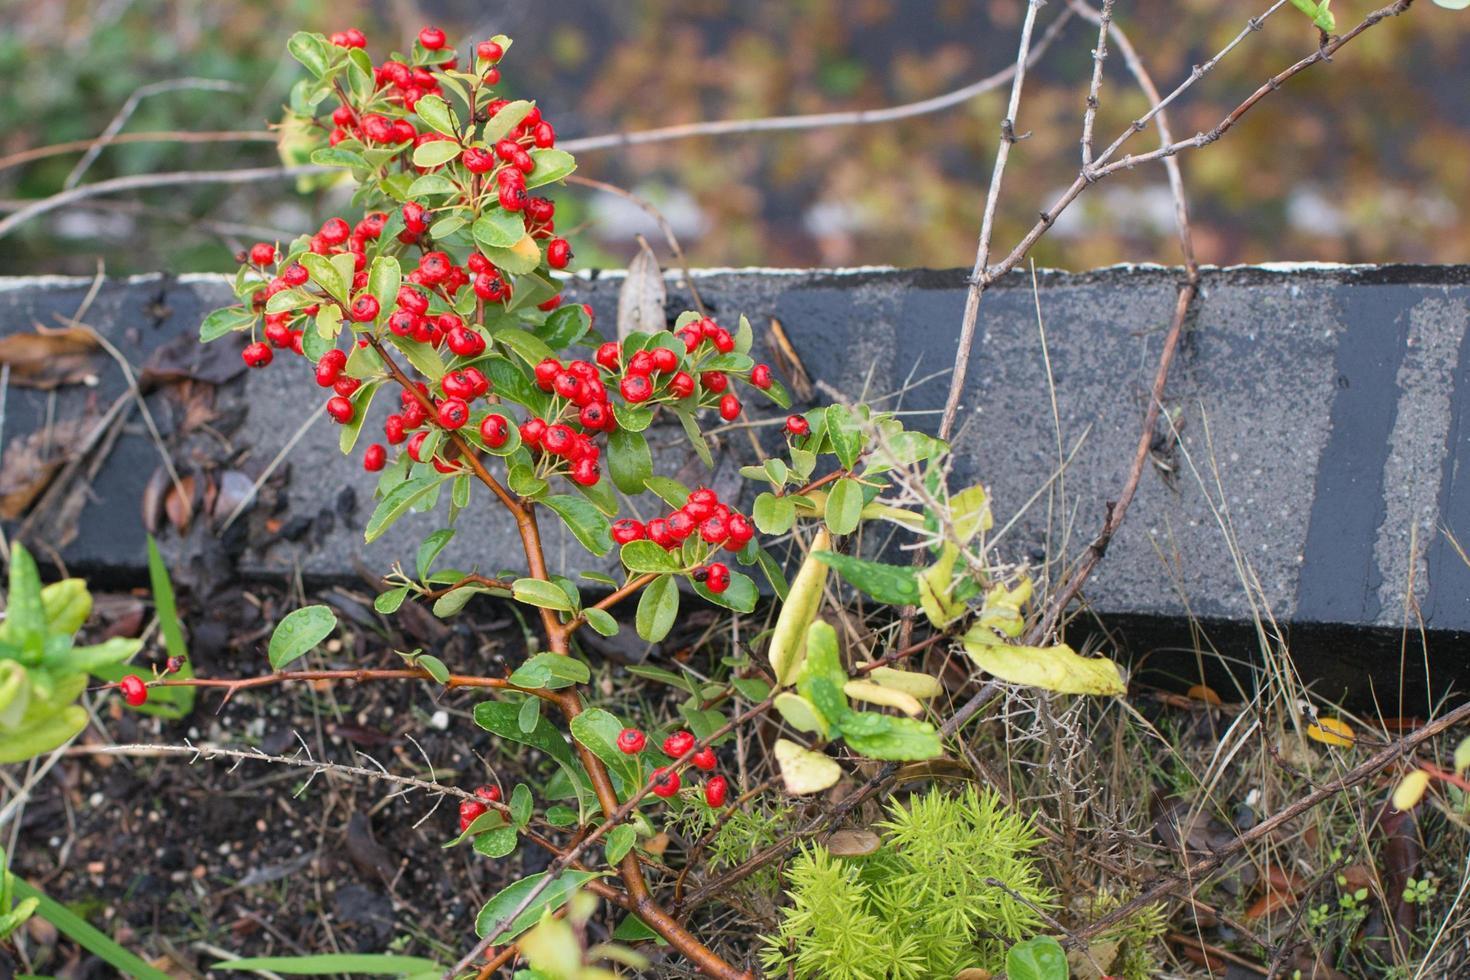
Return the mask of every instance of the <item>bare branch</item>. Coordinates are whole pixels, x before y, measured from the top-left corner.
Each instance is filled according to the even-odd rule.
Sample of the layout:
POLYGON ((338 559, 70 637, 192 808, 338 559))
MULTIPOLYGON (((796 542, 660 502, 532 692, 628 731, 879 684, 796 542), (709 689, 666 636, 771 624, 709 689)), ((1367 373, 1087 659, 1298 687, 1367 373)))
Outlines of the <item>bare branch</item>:
MULTIPOLYGON (((1094 63, 1092 76, 1086 103, 1081 141, 1082 162, 1084 167, 1091 166, 1093 151, 1093 131, 1096 113, 1100 103, 1099 97, 1104 63, 1107 57, 1107 42, 1114 0, 1104 0, 1100 16, 1093 20, 1099 27, 1097 43, 1093 52, 1094 63)), ((1069 10, 1078 11, 1076 4, 1069 4, 1069 10)))
POLYGON ((142 100, 153 95, 182 90, 228 91, 237 92, 243 89, 239 84, 224 80, 186 77, 159 81, 141 86, 132 93, 108 125, 76 164, 63 183, 63 189, 68 190, 77 185, 85 172, 131 117, 142 100))

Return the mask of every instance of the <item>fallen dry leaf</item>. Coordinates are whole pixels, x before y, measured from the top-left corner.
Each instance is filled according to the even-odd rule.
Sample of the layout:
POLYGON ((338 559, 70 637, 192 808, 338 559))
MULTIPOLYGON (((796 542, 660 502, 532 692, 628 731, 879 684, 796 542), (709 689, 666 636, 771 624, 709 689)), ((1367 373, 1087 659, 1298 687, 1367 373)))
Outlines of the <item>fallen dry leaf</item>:
POLYGON ((1266 868, 1263 878, 1266 890, 1292 894, 1299 894, 1307 889, 1309 883, 1301 876, 1290 870, 1272 864, 1266 868))
POLYGON ((827 840, 826 847, 831 854, 842 857, 852 857, 865 856, 876 852, 881 841, 877 834, 866 830, 850 829, 835 832, 827 840))
POLYGON ((195 503, 198 497, 197 483, 193 475, 183 475, 176 485, 171 479, 163 503, 165 513, 173 526, 181 533, 186 532, 196 509, 195 503))
POLYGON ((92 415, 55 422, 49 427, 12 440, 6 448, 0 468, 0 519, 13 520, 22 516, 45 490, 55 475, 70 459, 70 448, 78 445, 93 423, 92 415))
POLYGON ((810 401, 814 394, 812 384, 801 360, 779 320, 772 316, 769 331, 771 341, 772 358, 778 370, 787 380, 792 393, 798 402, 810 401))
POLYGON ((1261 918, 1295 905, 1298 897, 1293 893, 1269 890, 1248 908, 1245 914, 1246 918, 1252 919, 1261 918))
POLYGON ((645 241, 639 238, 640 250, 629 263, 625 280, 620 290, 617 319, 617 335, 620 340, 635 332, 657 332, 665 328, 666 286, 656 257, 645 241))
POLYGON ((49 390, 63 385, 94 381, 97 373, 93 355, 99 346, 91 331, 80 328, 47 329, 39 326, 33 333, 17 333, 0 338, 0 364, 9 364, 11 369, 10 382, 15 385, 49 390))

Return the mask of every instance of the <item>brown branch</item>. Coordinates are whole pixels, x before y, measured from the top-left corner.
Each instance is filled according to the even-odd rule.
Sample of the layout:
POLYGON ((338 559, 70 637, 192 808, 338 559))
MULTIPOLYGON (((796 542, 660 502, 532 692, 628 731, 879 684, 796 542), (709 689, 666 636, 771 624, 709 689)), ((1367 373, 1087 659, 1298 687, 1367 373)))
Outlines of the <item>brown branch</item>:
POLYGON ((233 131, 176 131, 156 131, 114 134, 110 139, 102 137, 71 141, 22 150, 0 158, 0 171, 50 157, 88 150, 104 145, 116 145, 142 143, 183 143, 242 142, 278 142, 278 133, 267 130, 233 131))

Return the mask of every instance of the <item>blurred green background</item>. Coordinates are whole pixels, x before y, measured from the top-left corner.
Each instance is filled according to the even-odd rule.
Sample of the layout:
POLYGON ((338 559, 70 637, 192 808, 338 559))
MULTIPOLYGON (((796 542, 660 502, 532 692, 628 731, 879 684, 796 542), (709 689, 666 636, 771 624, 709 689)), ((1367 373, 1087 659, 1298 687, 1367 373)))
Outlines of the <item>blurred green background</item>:
MULTIPOLYGON (((934 96, 989 74, 1013 60, 1022 0, 684 0, 459 2, 252 0, 166 3, 161 0, 0 0, 0 158, 50 143, 94 137, 139 86, 192 76, 236 83, 229 91, 168 90, 144 99, 124 130, 261 130, 274 118, 297 69, 284 55, 284 39, 295 29, 363 28, 377 59, 431 21, 465 42, 505 31, 518 42, 504 65, 505 92, 537 99, 563 139, 689 121, 880 106, 934 96)), ((1270 260, 1464 262, 1470 241, 1464 214, 1470 182, 1470 12, 1451 12, 1422 1, 1261 103, 1224 141, 1181 158, 1193 206, 1200 260, 1220 264, 1270 260)), ((581 173, 635 189, 663 207, 695 265, 970 265, 1005 95, 999 90, 935 115, 882 126, 700 139, 585 154, 581 173)), ((0 240, 0 272, 91 274, 100 255, 110 272, 226 270, 242 242, 300 233, 346 205, 341 195, 304 196, 279 182, 159 190, 98 199, 40 217, 0 240)), ((1078 134, 1096 29, 1074 19, 1029 79, 1017 129, 1034 133, 1012 153, 995 245, 1003 254, 1078 171, 1078 134)), ((1154 164, 1110 179, 1083 196, 1033 252, 1040 264, 1076 269, 1127 261, 1178 261, 1163 169, 1154 164)), ((1115 13, 1166 91, 1268 5, 1194 0, 1120 0, 1115 13)), ((1176 136, 1208 129, 1269 75, 1314 49, 1315 32, 1303 16, 1286 7, 1172 110, 1176 136)), ((269 166, 277 161, 270 143, 137 144, 107 148, 83 175, 84 183, 127 174, 269 166)), ((579 265, 621 265, 651 225, 641 212, 621 200, 577 188, 561 192, 558 227, 576 235, 579 265)), ((56 192, 81 157, 72 153, 0 169, 0 208, 56 192)), ((1105 144, 1146 106, 1115 58, 1108 65, 1097 132, 1105 144)), ((1354 24, 1373 4, 1337 0, 1339 28, 1354 24)), ((1044 28, 1065 6, 1053 1, 1039 15, 1044 28)), ((1129 145, 1148 150, 1157 140, 1150 129, 1129 145)))

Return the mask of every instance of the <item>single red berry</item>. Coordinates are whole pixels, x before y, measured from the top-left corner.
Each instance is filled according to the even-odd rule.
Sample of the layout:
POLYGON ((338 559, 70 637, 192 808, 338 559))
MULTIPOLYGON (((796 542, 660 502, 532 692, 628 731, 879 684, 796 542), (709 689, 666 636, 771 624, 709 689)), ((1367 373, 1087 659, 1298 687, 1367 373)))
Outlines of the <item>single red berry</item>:
POLYGON ((716 562, 707 566, 707 577, 704 584, 711 593, 718 594, 725 592, 731 583, 731 572, 725 564, 716 562))
POLYGON ((697 527, 697 523, 691 515, 685 510, 681 509, 670 514, 667 521, 670 532, 676 541, 681 542, 693 534, 697 527))
POLYGON ((665 754, 676 759, 682 756, 693 748, 696 743, 694 735, 686 730, 681 730, 668 735, 662 743, 662 749, 665 754))
POLYGON ((669 380, 669 390, 677 397, 682 399, 690 397, 695 391, 695 381, 689 373, 680 370, 669 380))
POLYGON ((474 386, 463 370, 448 371, 441 380, 441 388, 446 396, 468 400, 475 397, 474 386))
POLYGON ((691 491, 686 499, 685 509, 697 520, 704 520, 713 514, 715 509, 720 503, 717 492, 711 488, 701 487, 691 491))
POLYGON ((441 28, 430 26, 424 26, 418 34, 419 43, 428 50, 437 50, 443 48, 446 42, 445 32, 441 28))
POLYGON ((534 125, 532 129, 533 141, 538 148, 549 148, 554 146, 556 137, 554 128, 550 122, 544 120, 534 125))
POLYGON ((737 396, 732 393, 725 393, 719 401, 719 414, 723 420, 732 421, 740 415, 742 406, 737 396))
POLYGON ((597 431, 603 429, 611 417, 604 404, 597 402, 591 402, 582 406, 579 412, 579 422, 586 429, 590 431, 597 431))
POLYGON ((708 806, 717 809, 725 805, 728 789, 728 782, 724 776, 714 776, 708 780, 705 786, 705 799, 708 806))
POLYGON ((571 480, 581 486, 593 486, 600 480, 600 469, 595 459, 585 455, 574 463, 571 470, 571 480))
POLYGON ((316 367, 316 383, 322 387, 331 387, 337 382, 346 363, 347 357, 342 350, 334 348, 324 353, 318 361, 316 367))
POLYGON ((492 803, 499 802, 501 798, 501 791, 498 786, 491 784, 480 785, 474 792, 474 795, 480 799, 492 803))
POLYGON ((755 529, 749 519, 739 514, 732 514, 726 521, 728 535, 726 546, 731 550, 739 550, 754 537, 755 529))
POLYGON ((391 414, 385 419, 384 430, 386 439, 391 445, 396 445, 404 441, 407 436, 403 416, 396 414, 391 414))
POLYGON ((647 538, 665 549, 670 549, 678 543, 673 536, 665 519, 655 518, 647 523, 645 531, 647 538))
POLYGON ((692 756, 691 761, 694 766, 703 771, 711 771, 716 767, 717 761, 716 755, 713 748, 706 746, 692 756))
POLYGON ((379 304, 376 298, 370 293, 362 293, 354 300, 350 308, 350 317, 357 322, 368 322, 374 320, 379 312, 379 304))
POLYGON ((467 170, 476 174, 486 173, 494 169, 496 162, 494 155, 485 150, 472 146, 465 149, 461 156, 461 161, 467 170))
POLYGON ((498 199, 502 207, 508 211, 517 212, 523 209, 529 199, 529 195, 524 187, 509 183, 505 183, 499 188, 498 199))
POLYGON ((375 443, 368 446, 364 452, 363 461, 364 469, 371 472, 381 471, 386 463, 386 450, 383 445, 375 443))
POLYGON ((469 419, 469 408, 464 400, 457 398, 447 398, 438 404, 436 411, 436 417, 439 425, 444 428, 452 430, 462 428, 469 419))
POLYGON ((767 364, 757 364, 752 368, 749 378, 751 384, 755 387, 762 390, 767 390, 771 387, 773 380, 771 369, 767 364))
POLYGON ((714 393, 724 392, 728 387, 728 377, 721 371, 705 371, 700 374, 700 384, 707 391, 714 393))
POLYGON ((697 329, 687 328, 676 333, 684 341, 686 349, 686 353, 693 353, 703 339, 701 334, 697 329))
POLYGON ((459 824, 461 833, 467 831, 477 818, 484 814, 488 809, 485 803, 478 800, 463 800, 459 807, 459 824))
POLYGON ((479 43, 476 47, 476 53, 479 58, 487 62, 494 63, 499 61, 503 55, 503 49, 501 45, 493 41, 485 41, 479 43))
POLYGON ((480 424, 480 436, 487 446, 493 449, 504 445, 508 438, 509 432, 508 422, 504 416, 497 414, 490 414, 485 417, 480 424))
POLYGON ((570 428, 561 424, 553 424, 548 426, 540 441, 543 448, 549 453, 562 456, 568 455, 575 441, 575 435, 570 428))
POLYGON ((426 461, 422 456, 422 446, 429 434, 428 431, 421 431, 413 435, 408 441, 406 450, 411 459, 417 462, 422 463, 426 461))
POLYGON ((562 371, 553 379, 553 391, 559 396, 571 401, 576 401, 578 396, 583 390, 583 380, 569 371, 562 371))
POLYGON ((482 371, 472 366, 463 369, 462 373, 471 386, 472 396, 476 398, 484 396, 489 392, 491 385, 490 381, 482 371))
POLYGON ((792 414, 786 420, 785 427, 787 432, 795 436, 804 436, 808 434, 810 430, 809 424, 806 418, 800 415, 792 414))
POLYGON ((627 373, 631 375, 648 376, 653 372, 655 365, 652 353, 646 350, 641 350, 634 353, 628 362, 627 373))
POLYGON ((719 353, 729 353, 733 351, 735 346, 735 342, 733 337, 728 331, 721 328, 711 338, 712 342, 719 353))
POLYGON ((712 516, 701 523, 699 527, 701 538, 708 544, 719 544, 725 541, 729 535, 729 531, 726 521, 718 517, 712 516))
POLYGON ((624 728, 620 733, 617 739, 617 745, 620 751, 625 754, 632 755, 639 753, 645 748, 646 738, 643 732, 635 728, 624 728))
POLYGON ((555 238, 548 243, 546 254, 548 265, 555 269, 565 269, 572 258, 572 252, 569 244, 565 239, 555 238))
POLYGON ((681 781, 678 773, 670 771, 664 768, 659 768, 654 770, 651 776, 653 794, 662 798, 668 798, 677 794, 680 788, 681 781))
POLYGON ((298 263, 294 263, 281 272, 281 278, 290 286, 296 287, 304 285, 309 279, 309 274, 307 270, 298 263))
POLYGON ((347 397, 336 395, 328 400, 326 408, 328 414, 339 424, 346 424, 352 421, 355 411, 353 404, 347 397))
POLYGON ((645 537, 645 526, 640 522, 633 519, 623 519, 611 524, 611 535, 614 542, 621 546, 645 537))
POLYGON ((653 392, 652 385, 646 376, 634 374, 630 374, 623 377, 619 384, 619 390, 625 400, 631 403, 640 403, 646 401, 651 397, 653 392))
POLYGON ((144 681, 137 675, 129 674, 122 678, 119 684, 119 688, 127 704, 135 707, 144 704, 148 698, 148 690, 144 681))
POLYGON ((346 221, 338 216, 329 219, 320 226, 319 233, 322 241, 331 246, 340 245, 347 241, 351 231, 350 227, 346 221))
POLYGON ((186 657, 179 655, 168 657, 165 664, 165 672, 171 674, 177 673, 182 669, 186 662, 186 657))
POLYGON ((654 371, 661 373, 667 373, 675 371, 678 366, 678 355, 671 349, 662 346, 653 348, 650 352, 654 371))
POLYGON ((242 352, 242 359, 249 368, 260 368, 269 365, 273 358, 273 352, 267 344, 260 342, 255 342, 246 346, 242 352))
POLYGON ((610 371, 618 371, 621 359, 621 348, 616 342, 610 341, 600 345, 596 352, 595 359, 598 364, 610 371))
POLYGON ((255 265, 262 266, 273 264, 276 259, 276 247, 269 243, 258 243, 253 245, 249 252, 250 260, 255 265))
POLYGON ((400 286, 397 296, 397 302, 399 306, 415 315, 421 316, 428 310, 429 304, 427 297, 423 293, 409 285, 400 286))
POLYGON ((558 308, 562 301, 561 295, 556 295, 541 303, 537 304, 538 309, 549 312, 558 308))
POLYGON ((552 392, 556 377, 564 370, 562 364, 555 358, 546 358, 537 364, 534 369, 534 373, 537 385, 544 391, 552 392))
POLYGON ((546 422, 542 419, 533 417, 520 424, 519 431, 523 442, 533 448, 541 448, 542 440, 548 427, 546 422))

